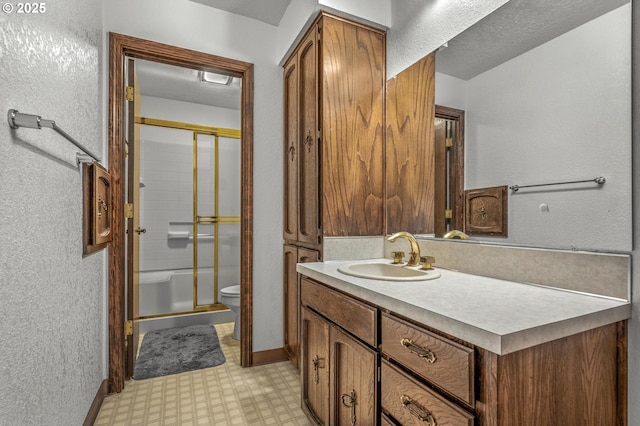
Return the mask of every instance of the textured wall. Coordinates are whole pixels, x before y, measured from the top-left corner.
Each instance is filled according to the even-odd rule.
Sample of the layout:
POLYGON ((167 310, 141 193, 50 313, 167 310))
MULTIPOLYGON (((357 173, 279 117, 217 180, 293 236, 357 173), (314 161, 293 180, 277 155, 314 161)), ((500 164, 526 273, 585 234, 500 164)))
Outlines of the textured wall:
MULTIPOLYGON (((82 185, 80 171, 75 165, 75 148, 50 129, 10 129, 3 117, 0 130, 0 425, 78 425, 82 423, 105 373, 104 314, 104 257, 102 253, 82 258, 82 185)), ((0 13, 0 107, 3 116, 10 107, 57 121, 58 125, 95 152, 101 153, 103 147, 101 58, 102 54, 101 1, 66 0, 46 3, 46 12, 39 14, 0 13)))

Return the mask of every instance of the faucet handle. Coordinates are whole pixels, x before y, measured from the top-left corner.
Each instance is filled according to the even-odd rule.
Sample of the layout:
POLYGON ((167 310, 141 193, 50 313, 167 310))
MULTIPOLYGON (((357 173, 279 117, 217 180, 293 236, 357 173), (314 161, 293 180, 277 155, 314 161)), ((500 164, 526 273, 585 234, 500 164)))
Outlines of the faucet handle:
POLYGON ((433 269, 433 268, 432 264, 436 263, 435 257, 431 256, 421 256, 420 259, 420 263, 422 267, 422 269, 433 269))
POLYGON ((399 264, 403 262, 403 257, 404 259, 405 253, 402 251, 393 251, 392 250, 391 255, 393 259, 393 264, 399 264))

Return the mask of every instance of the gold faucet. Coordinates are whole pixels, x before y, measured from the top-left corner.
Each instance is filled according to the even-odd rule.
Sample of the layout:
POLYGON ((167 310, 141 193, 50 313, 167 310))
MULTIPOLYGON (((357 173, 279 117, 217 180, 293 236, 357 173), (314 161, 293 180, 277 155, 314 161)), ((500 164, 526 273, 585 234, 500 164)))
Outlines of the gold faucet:
POLYGON ((461 231, 457 230, 452 230, 444 234, 442 238, 445 239, 468 239, 468 235, 461 231))
POLYGON ((418 266, 420 259, 420 249, 415 237, 411 234, 405 231, 401 231, 394 234, 387 238, 388 241, 393 242, 400 237, 407 239, 409 241, 411 249, 409 260, 405 266, 418 266))

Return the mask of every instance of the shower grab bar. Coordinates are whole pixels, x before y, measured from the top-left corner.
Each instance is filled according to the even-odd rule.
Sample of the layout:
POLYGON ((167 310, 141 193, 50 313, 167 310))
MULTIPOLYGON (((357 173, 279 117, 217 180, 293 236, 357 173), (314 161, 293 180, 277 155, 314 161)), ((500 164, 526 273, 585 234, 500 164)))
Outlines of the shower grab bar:
MULTIPOLYGON (((189 232, 181 231, 183 232, 177 231, 171 231, 169 232, 168 233, 168 239, 186 239, 193 240, 194 236, 194 234, 189 232)), ((206 239, 210 239, 214 238, 214 234, 198 233, 196 238, 200 239, 204 238, 206 239)))
POLYGON ((527 185, 515 185, 509 186, 509 190, 510 189, 515 192, 522 188, 538 187, 543 186, 559 185, 579 183, 594 182, 600 185, 604 184, 607 180, 603 177, 597 177, 592 179, 573 181, 569 181, 550 183, 539 184, 527 185))
POLYGON ((79 166, 82 163, 101 162, 100 158, 56 125, 54 120, 43 119, 37 115, 21 113, 15 109, 9 109, 7 115, 8 123, 12 129, 17 129, 21 127, 40 129, 44 127, 50 128, 54 130, 73 144, 83 152, 78 154, 77 152, 76 161, 79 166))

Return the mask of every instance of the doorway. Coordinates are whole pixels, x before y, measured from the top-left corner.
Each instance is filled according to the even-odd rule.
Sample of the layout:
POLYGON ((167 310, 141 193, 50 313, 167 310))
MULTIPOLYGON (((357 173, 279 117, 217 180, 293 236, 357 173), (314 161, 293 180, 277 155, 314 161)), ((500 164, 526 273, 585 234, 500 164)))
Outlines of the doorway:
POLYGON ((125 198, 126 172, 125 167, 126 142, 124 109, 125 97, 125 61, 127 57, 198 70, 229 75, 242 80, 241 99, 240 140, 241 161, 240 180, 240 301, 241 323, 240 338, 241 366, 252 366, 252 276, 253 148, 253 65, 248 63, 110 32, 109 83, 109 168, 112 178, 112 224, 113 240, 109 249, 108 331, 109 345, 109 392, 121 392, 128 374, 126 363, 127 349, 132 350, 133 345, 126 345, 125 308, 127 286, 125 276, 126 239, 125 198))
POLYGON ((449 231, 454 230, 463 230, 464 226, 464 111, 444 106, 436 105, 435 110, 434 130, 435 134, 435 181, 436 185, 434 200, 434 231, 436 237, 441 237, 449 231))

